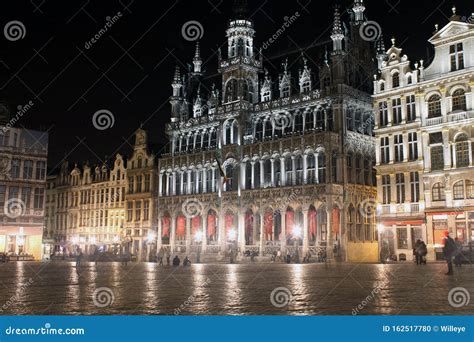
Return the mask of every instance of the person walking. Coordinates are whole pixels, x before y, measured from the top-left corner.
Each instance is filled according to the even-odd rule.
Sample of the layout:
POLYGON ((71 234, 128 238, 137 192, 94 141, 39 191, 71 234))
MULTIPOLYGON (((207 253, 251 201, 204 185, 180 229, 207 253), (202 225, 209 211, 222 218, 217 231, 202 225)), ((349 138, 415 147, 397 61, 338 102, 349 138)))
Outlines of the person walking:
POLYGON ((281 262, 281 250, 278 250, 277 252, 276 259, 281 262))
POLYGON ((180 264, 180 257, 179 259, 178 255, 176 255, 173 260, 173 266, 179 266, 180 264))
POLYGON ((417 265, 421 264, 421 256, 419 252, 420 244, 421 244, 421 240, 419 238, 415 243, 413 249, 413 254, 415 258, 416 263, 417 265))
POLYGON ((461 267, 462 263, 462 244, 460 240, 457 237, 453 240, 455 241, 456 249, 454 255, 454 262, 455 266, 460 267, 461 267))
POLYGON ((167 266, 170 266, 170 253, 168 249, 166 252, 166 258, 167 266))
POLYGON ((81 262, 83 255, 82 250, 79 246, 76 251, 76 268, 80 268, 81 266, 81 262))
POLYGON ((421 240, 420 243, 419 248, 420 260, 420 264, 427 264, 426 257, 428 251, 427 250, 427 246, 424 241, 421 240))
POLYGON ((448 271, 445 275, 453 275, 453 268, 452 259, 454 254, 456 250, 456 244, 454 240, 449 236, 449 231, 445 231, 444 233, 443 246, 443 253, 446 260, 447 261, 448 271))

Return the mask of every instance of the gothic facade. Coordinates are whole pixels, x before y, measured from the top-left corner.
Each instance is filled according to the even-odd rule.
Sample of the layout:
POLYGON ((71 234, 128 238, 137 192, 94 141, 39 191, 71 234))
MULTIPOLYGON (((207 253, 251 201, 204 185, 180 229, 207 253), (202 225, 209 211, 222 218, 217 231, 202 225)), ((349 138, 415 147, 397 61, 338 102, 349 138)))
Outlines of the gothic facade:
POLYGON ((370 94, 372 87, 374 44, 363 39, 359 30, 366 21, 363 2, 356 0, 350 10, 349 26, 342 23, 338 9, 334 13, 331 51, 322 58, 308 52, 295 59, 282 58, 279 75, 271 75, 264 66, 262 52, 253 45, 256 34, 253 22, 240 11, 229 23, 227 30, 227 54, 218 53, 219 86, 208 86, 204 79, 200 47, 197 43, 192 69, 184 73, 177 67, 172 81, 171 122, 166 126, 171 150, 159 159, 158 220, 158 248, 165 248, 175 253, 201 253, 205 257, 222 256, 231 253, 257 252, 261 257, 278 251, 299 255, 326 253, 329 258, 353 261, 378 261, 378 239, 374 208, 376 199, 374 121, 370 94))
POLYGON ((435 55, 430 65, 425 68, 423 60, 412 65, 393 39, 391 48, 387 51, 380 51, 378 56, 381 73, 374 81, 374 103, 376 114, 376 137, 378 208, 380 227, 383 231, 383 248, 386 254, 396 255, 398 259, 412 258, 412 249, 416 240, 421 239, 427 243, 429 260, 442 259, 442 244, 443 232, 447 230, 464 244, 474 241, 474 168, 473 161, 474 113, 473 109, 474 71, 474 25, 461 20, 453 7, 453 14, 448 24, 441 29, 436 26, 436 31, 429 41, 434 47, 435 55))

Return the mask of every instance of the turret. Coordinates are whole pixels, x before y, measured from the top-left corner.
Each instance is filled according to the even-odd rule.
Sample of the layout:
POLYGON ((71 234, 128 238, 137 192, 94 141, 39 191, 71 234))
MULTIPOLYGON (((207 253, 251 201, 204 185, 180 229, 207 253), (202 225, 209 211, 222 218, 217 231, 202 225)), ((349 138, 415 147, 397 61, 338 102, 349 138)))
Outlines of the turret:
POLYGON ((376 56, 378 63, 378 69, 381 69, 383 61, 386 59, 387 55, 384 42, 383 36, 381 33, 380 36, 376 43, 376 56))
POLYGON ((171 99, 170 97, 170 102, 172 109, 171 121, 174 122, 178 121, 180 112, 180 108, 183 100, 182 94, 182 90, 183 84, 180 74, 180 70, 178 66, 176 66, 176 67, 172 83, 171 85, 173 89, 173 93, 171 99))
POLYGON ((365 9, 366 9, 364 5, 363 0, 355 0, 353 6, 353 11, 355 16, 355 20, 356 24, 359 24, 363 22, 364 20, 364 13, 365 9))
POLYGON ((334 53, 337 53, 343 50, 342 43, 344 36, 343 31, 341 25, 339 10, 337 6, 335 7, 333 28, 331 36, 330 36, 333 41, 333 49, 334 53))
POLYGON ((200 54, 200 50, 199 41, 197 41, 196 44, 196 48, 195 55, 193 59, 194 69, 194 73, 201 73, 202 60, 200 54))

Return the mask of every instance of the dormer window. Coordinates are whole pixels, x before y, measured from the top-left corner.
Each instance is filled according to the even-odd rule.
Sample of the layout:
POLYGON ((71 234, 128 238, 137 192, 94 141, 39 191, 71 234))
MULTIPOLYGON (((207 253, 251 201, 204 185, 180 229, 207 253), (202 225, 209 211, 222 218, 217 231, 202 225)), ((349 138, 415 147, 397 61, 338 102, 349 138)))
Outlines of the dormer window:
POLYGON ((288 84, 284 84, 286 85, 283 85, 281 92, 281 97, 284 98, 289 97, 290 95, 290 88, 288 84))
POLYGON ((400 86, 400 80, 399 73, 397 72, 392 75, 392 88, 396 88, 400 86))
POLYGON ((308 79, 308 81, 303 82, 301 89, 302 93, 306 93, 311 91, 311 83, 308 79))
POLYGON ((464 69, 463 47, 463 46, 462 42, 452 45, 450 47, 450 57, 451 71, 454 71, 464 69))
POLYGON ((381 82, 383 83, 380 83, 380 91, 383 91, 381 92, 385 91, 385 83, 381 82))
POLYGON ((408 85, 412 84, 412 76, 411 75, 407 77, 407 84, 410 84, 408 85))
POLYGON ((266 91, 262 93, 262 101, 265 102, 270 101, 271 97, 270 91, 266 91))

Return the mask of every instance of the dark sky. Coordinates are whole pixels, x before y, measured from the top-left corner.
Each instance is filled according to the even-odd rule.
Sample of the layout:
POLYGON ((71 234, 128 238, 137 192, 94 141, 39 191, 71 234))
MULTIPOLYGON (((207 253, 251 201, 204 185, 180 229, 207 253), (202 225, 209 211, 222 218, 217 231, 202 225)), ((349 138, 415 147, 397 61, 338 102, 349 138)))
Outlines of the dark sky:
MULTIPOLYGON (((155 152, 159 152, 159 146, 165 144, 164 123, 169 121, 170 107, 167 101, 171 93, 170 83, 176 64, 184 65, 192 61, 195 43, 184 40, 180 30, 187 21, 197 20, 204 30, 201 42, 205 70, 215 72, 217 60, 215 53, 216 47, 226 42, 225 33, 227 21, 232 15, 232 0, 157 0, 153 1, 123 0, 64 1, 54 0, 1 0, 0 5, 0 29, 15 19, 24 25, 26 33, 25 38, 14 41, 7 40, 4 34, 0 34, 0 97, 12 110, 31 101, 35 104, 18 122, 18 126, 47 130, 50 134, 49 168, 53 168, 66 156, 72 163, 88 160, 92 163, 114 155, 118 151, 126 155, 130 153, 130 137, 141 124, 147 130, 155 152), (111 111, 115 119, 114 127, 101 131, 95 129, 92 123, 93 114, 102 108, 111 111), (84 45, 107 23, 106 17, 115 15, 120 11, 122 15, 100 39, 87 50, 84 45)), ((321 42, 328 39, 334 4, 338 3, 344 8, 353 1, 307 0, 286 1, 276 0, 249 0, 249 14, 255 23, 257 48, 280 28, 286 16, 299 12, 300 16, 285 34, 264 53, 269 56, 285 49, 304 47, 313 42, 321 42)), ((438 23, 442 26, 447 23, 453 3, 442 0, 366 0, 366 16, 382 25, 387 47, 392 36, 397 37, 397 42, 412 61, 427 58, 431 53, 427 40, 434 30, 434 24, 438 23)), ((456 0, 458 14, 469 16, 474 9, 470 0, 456 0)))

